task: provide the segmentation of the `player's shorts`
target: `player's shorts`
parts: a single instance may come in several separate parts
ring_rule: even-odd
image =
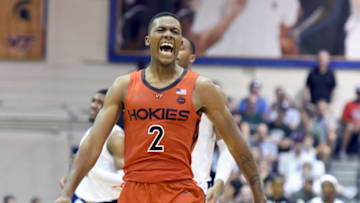
[[[197,186],[193,180],[183,180],[179,181],[156,183],[147,183],[129,182],[125,182],[124,186],[119,198],[118,203],[205,203],[205,197],[203,192],[201,188]]]

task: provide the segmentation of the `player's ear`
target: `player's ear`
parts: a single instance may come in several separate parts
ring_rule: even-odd
[[[195,61],[196,57],[194,54],[191,54],[190,58],[189,59],[191,63],[191,64]]]
[[[145,44],[146,46],[150,46],[150,39],[148,35],[146,36],[145,37]]]

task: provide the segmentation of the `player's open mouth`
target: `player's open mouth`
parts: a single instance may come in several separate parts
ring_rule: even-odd
[[[174,49],[173,48],[173,44],[166,42],[162,43],[160,45],[160,52],[165,55],[172,55]]]

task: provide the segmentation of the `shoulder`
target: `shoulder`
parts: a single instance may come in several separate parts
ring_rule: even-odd
[[[130,74],[126,74],[128,75],[123,75],[116,78],[114,82],[113,87],[118,88],[127,88],[130,81]]]
[[[208,78],[204,77],[199,75],[196,81],[195,86],[195,91],[198,93],[203,94],[212,93],[210,92],[218,93],[222,93],[222,89],[217,85],[213,83],[213,81]]]
[[[315,75],[318,71],[317,72],[318,68],[317,66],[314,67],[312,67],[309,72],[309,76],[311,76]]]
[[[195,86],[195,93],[197,97],[204,102],[209,101],[218,97],[223,98],[223,99],[226,98],[224,93],[222,89],[218,85],[214,84],[211,80],[205,77],[201,76],[199,76],[196,81]]]
[[[212,88],[210,87],[214,86],[214,84],[210,79],[203,76],[199,75],[197,79],[195,84],[195,88],[201,89],[206,88]]]
[[[123,75],[116,78],[112,85],[109,89],[108,93],[107,93],[105,101],[109,100],[112,101],[116,101],[121,100],[123,101],[127,93],[128,88],[130,80],[130,74],[126,74],[128,75]]]

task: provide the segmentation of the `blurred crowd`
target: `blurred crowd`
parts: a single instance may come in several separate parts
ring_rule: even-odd
[[[8,194],[9,195],[5,195],[3,198],[3,203],[16,203],[18,202],[16,197],[14,195]],[[30,203],[40,203],[42,202],[40,198],[35,196],[36,197],[32,197],[30,201]]]
[[[336,83],[335,73],[329,67],[330,55],[325,51],[320,51],[318,55],[318,66],[310,70],[305,85],[305,89],[302,104],[295,104],[294,99],[289,96],[283,87],[279,86],[274,91],[275,101],[268,101],[261,95],[262,82],[255,79],[249,85],[249,94],[237,104],[229,98],[229,105],[238,124],[249,145],[258,165],[265,187],[268,198],[274,202],[296,202],[300,201],[307,202],[321,194],[322,188],[321,179],[330,171],[332,159],[347,160],[352,158],[358,153],[358,136],[360,132],[360,86],[354,88],[354,98],[345,105],[341,118],[334,117],[331,107],[332,99],[335,95]],[[222,202],[251,202],[251,191],[236,167],[230,181],[227,185],[226,193],[222,196]],[[344,199],[349,198],[344,196],[344,189],[336,182],[335,188],[339,191],[335,194]]]

